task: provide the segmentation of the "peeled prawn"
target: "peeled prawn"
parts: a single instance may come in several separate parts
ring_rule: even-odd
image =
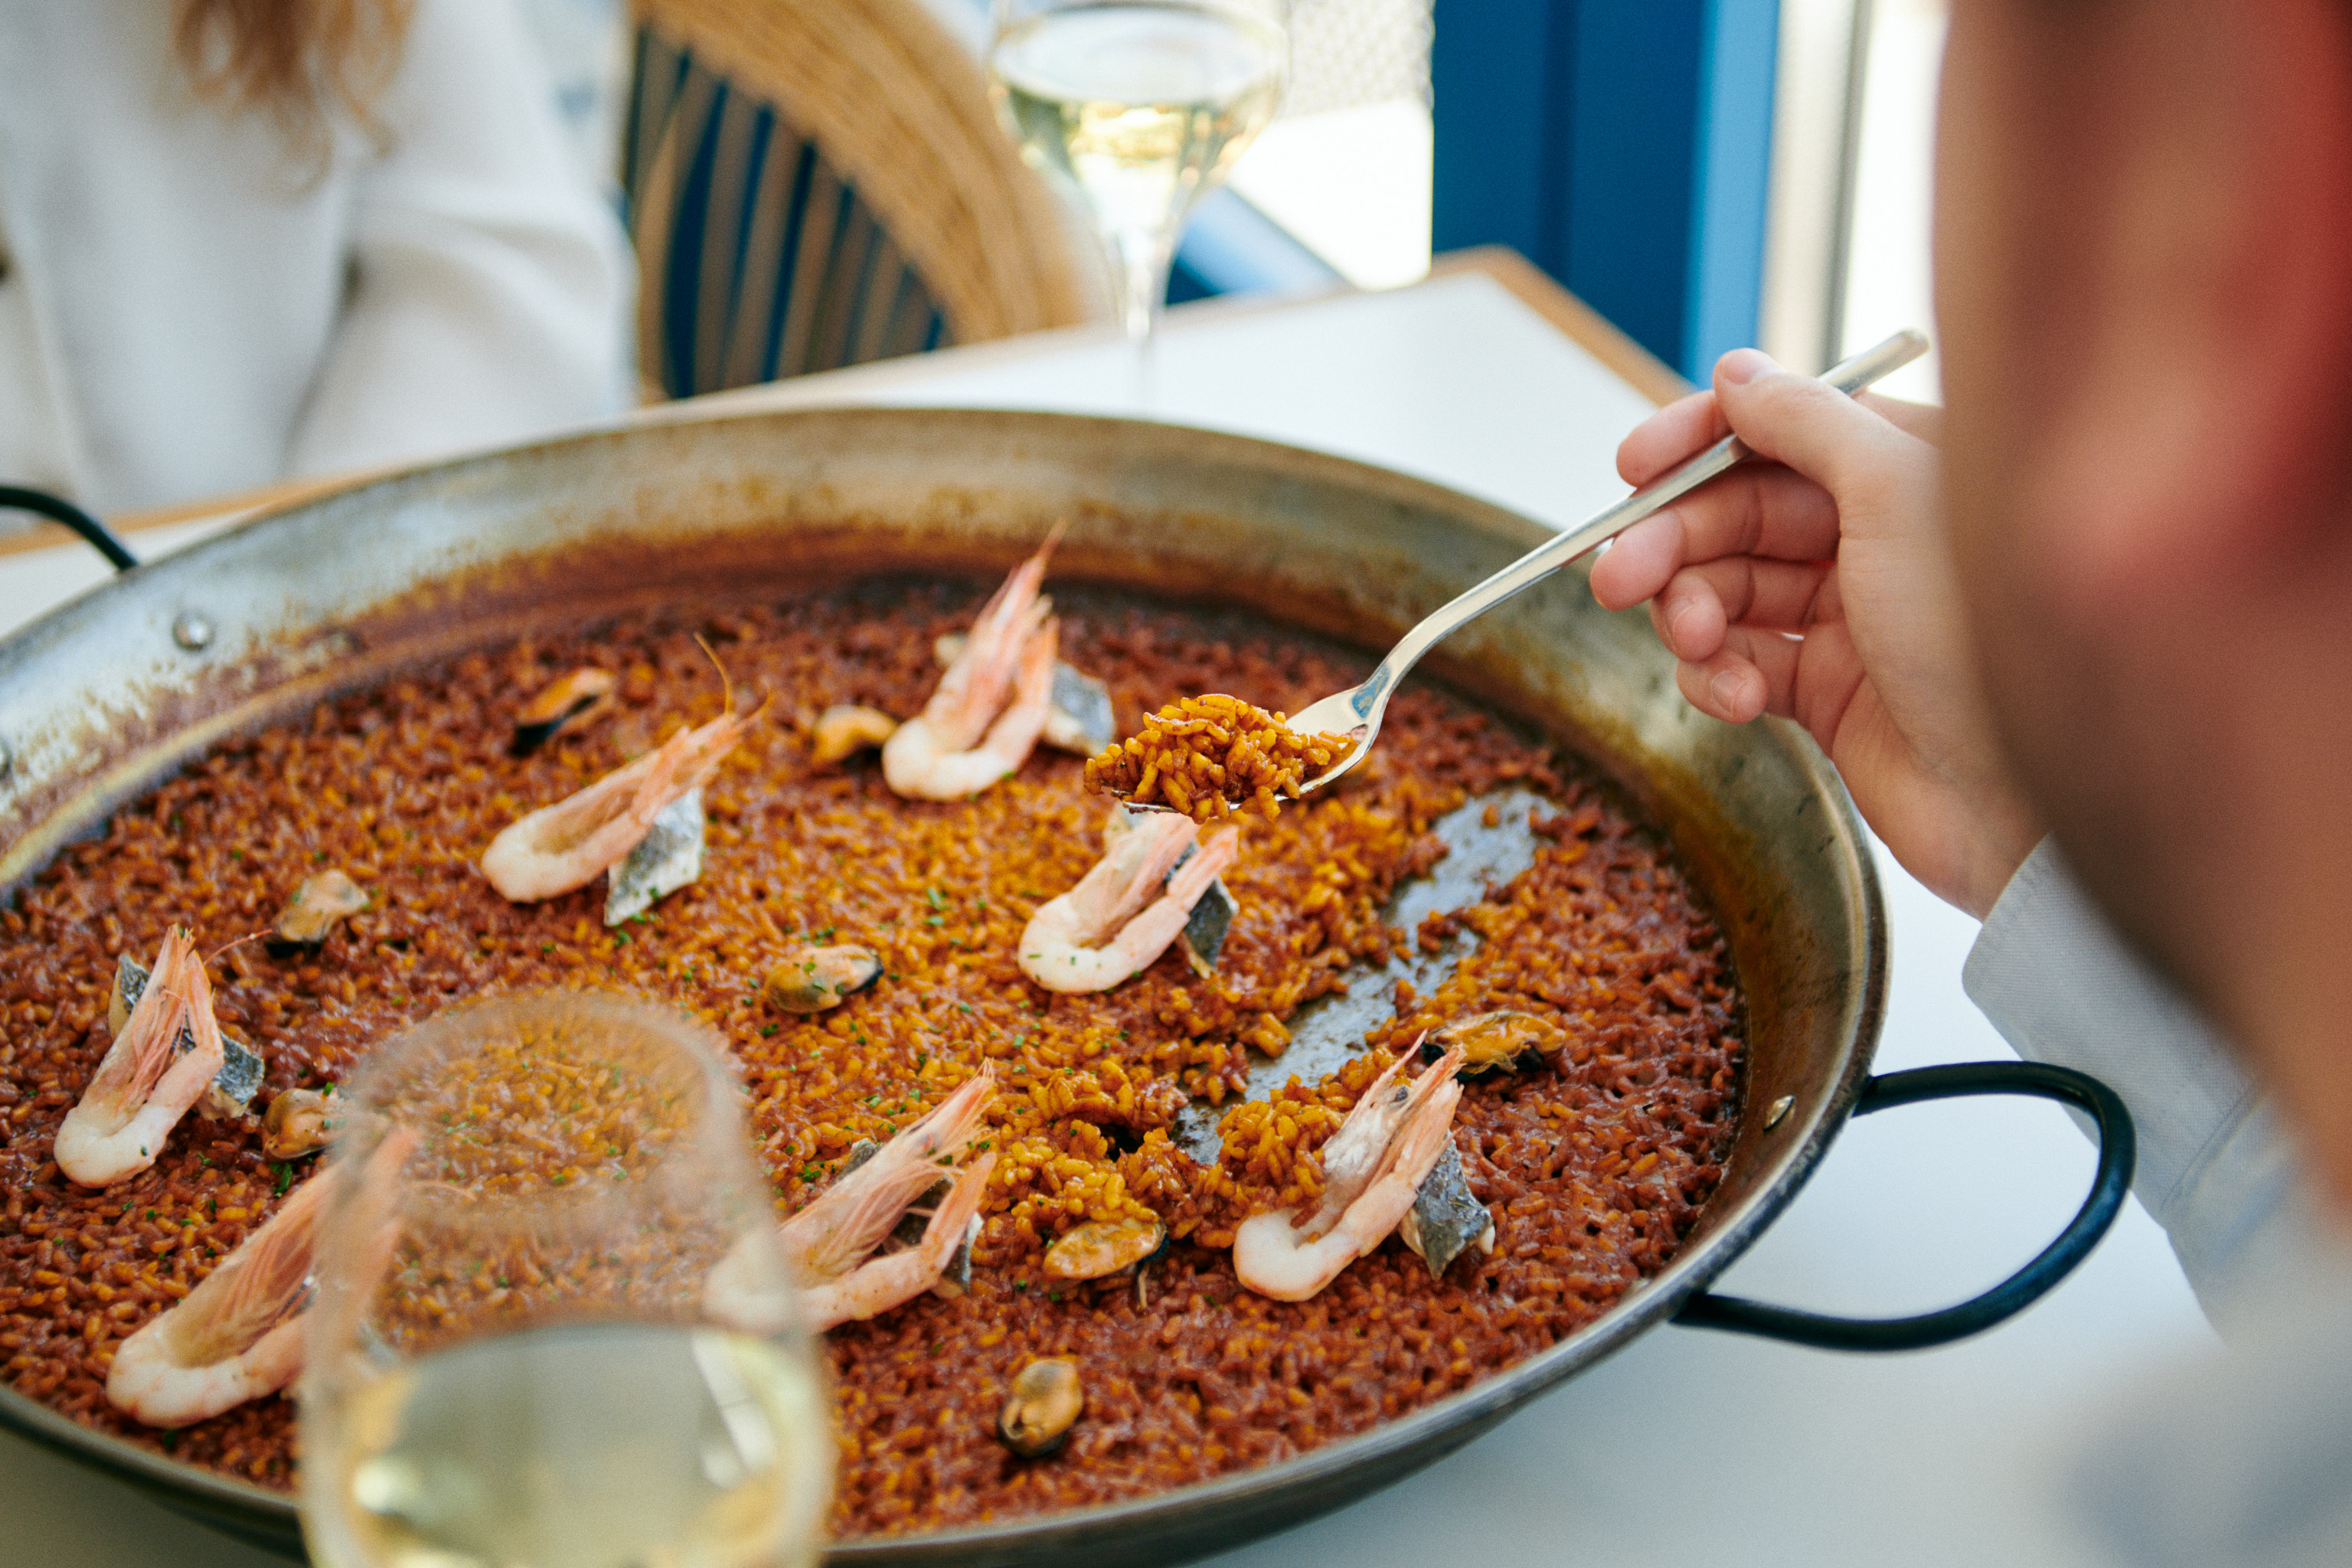
[[[1236,1277],[1250,1289],[1276,1300],[1304,1302],[1329,1284],[1349,1263],[1373,1250],[1412,1212],[1418,1189],[1446,1147],[1462,1088],[1454,1080],[1465,1058],[1458,1044],[1409,1086],[1394,1081],[1410,1052],[1373,1080],[1320,1152],[1325,1182],[1323,1203],[1302,1224],[1292,1210],[1255,1215],[1238,1226],[1233,1248]]]
[[[934,1109],[901,1131],[864,1163],[837,1179],[829,1189],[781,1226],[782,1249],[803,1282],[802,1304],[812,1327],[820,1331],[847,1321],[871,1318],[908,1301],[934,1285],[975,1221],[996,1156],[987,1152],[953,1173],[952,1190],[933,1214],[918,1245],[899,1252],[871,1258],[911,1205],[948,1174],[939,1162],[958,1154],[982,1125],[981,1117],[995,1093],[991,1068],[968,1080]]]
[[[84,1186],[103,1187],[150,1168],[180,1118],[203,1096],[225,1060],[226,1047],[213,1013],[209,983],[185,929],[168,931],[145,986],[79,1100],[63,1120],[54,1138],[53,1157],[63,1173]]]
[[[1050,539],[1039,552],[1014,570],[982,608],[962,648],[946,670],[921,714],[898,728],[882,746],[885,782],[901,796],[936,800],[956,800],[981,792],[1018,769],[1033,749],[1051,714],[1059,630],[1039,592],[1054,542]]]
[[[1188,816],[1156,812],[1137,815],[1114,837],[1104,858],[1071,889],[1041,906],[1025,927],[1018,947],[1018,963],[1028,976],[1050,991],[1076,994],[1104,991],[1118,984],[1152,963],[1181,932],[1193,906],[1235,856],[1239,830],[1228,826],[1200,837],[1198,825]],[[1198,839],[1198,851],[1188,860],[1182,856]]]
[[[498,835],[481,858],[482,872],[501,895],[515,902],[536,902],[577,889],[623,860],[649,832],[663,808],[709,780],[756,714],[736,715],[730,710],[699,727],[681,731],[662,746],[558,803],[520,818]]]

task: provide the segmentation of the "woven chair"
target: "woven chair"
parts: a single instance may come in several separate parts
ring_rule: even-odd
[[[1102,313],[1087,252],[1041,180],[1022,163],[993,117],[979,62],[918,0],[632,0],[636,55],[623,147],[623,180],[640,268],[640,358],[649,392],[677,397],[1089,320]]]

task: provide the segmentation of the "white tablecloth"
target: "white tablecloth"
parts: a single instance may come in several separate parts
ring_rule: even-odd
[[[1449,1562],[1495,1568],[1523,1564],[1883,1564],[1905,1560],[1904,1541],[2001,1504],[1986,1459],[2158,1360],[2210,1342],[2161,1234],[2134,1203],[2084,1268],[2018,1321],[1958,1347],[1895,1356],[1837,1355],[1675,1327],[1662,1328],[1423,1474],[1349,1509],[1215,1562],[1232,1568],[1419,1568]],[[1401,290],[1277,307],[1175,311],[1159,355],[1150,416],[1293,442],[1412,471],[1559,524],[1577,521],[1622,494],[1611,463],[1616,440],[1650,405],[1592,357],[1488,278],[1473,273]],[[2045,1104],[1988,1100],[1889,1111],[1852,1125],[1795,1205],[1722,1282],[1727,1290],[1818,1310],[1889,1315],[1941,1306],[1982,1289],[2031,1257],[2066,1220],[2089,1182],[2089,1147],[2059,1110]],[[0,1565],[52,1568],[259,1568],[272,1560],[176,1519],[118,1484],[0,1435]],[[768,405],[856,401],[1133,412],[1133,372],[1121,346],[1082,332],[1039,344],[989,345],[809,379],[737,399]],[[1883,855],[1895,964],[1881,1069],[2010,1055],[1960,992],[1958,973],[1975,923],[1941,904]],[[62,550],[0,558],[0,634],[106,574],[89,552]],[[200,523],[141,534],[142,555],[209,531]]]

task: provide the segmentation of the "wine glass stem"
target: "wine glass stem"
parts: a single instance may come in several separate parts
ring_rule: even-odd
[[[1164,232],[1133,231],[1106,237],[1126,335],[1134,342],[1148,341],[1155,329],[1165,297],[1173,252],[1172,235]]]
[[[1134,349],[1139,405],[1149,405],[1151,395],[1152,344],[1166,293],[1175,238],[1171,231],[1136,230],[1105,235],[1105,245],[1126,337]]]

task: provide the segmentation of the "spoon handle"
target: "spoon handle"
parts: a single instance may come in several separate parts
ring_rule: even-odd
[[[1409,630],[1359,689],[1354,705],[1368,716],[1430,647],[1464,624],[1520,593],[1542,578],[1753,455],[1737,437],[1727,436],[1577,527],[1559,534],[1438,609]],[[1823,383],[1850,396],[1927,353],[1929,343],[1924,333],[1907,328],[1822,374]]]

